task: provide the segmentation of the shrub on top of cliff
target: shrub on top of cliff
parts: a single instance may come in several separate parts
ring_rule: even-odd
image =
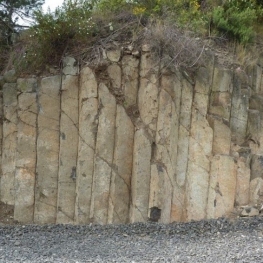
[[[157,20],[159,21],[154,21],[150,24],[148,24],[147,28],[141,38],[145,42],[150,44],[151,50],[155,55],[154,57],[160,60],[164,70],[167,69],[173,71],[179,68],[183,68],[188,70],[193,71],[203,63],[205,56],[205,46],[201,39],[201,38],[195,36],[194,33],[186,30],[183,30],[179,27],[177,27],[169,22],[165,21]]]
[[[29,31],[29,36],[30,38],[27,44],[26,52],[23,57],[18,66],[29,69],[32,68],[40,68],[46,64],[57,64],[69,47],[85,40],[89,39],[96,29],[96,26],[93,21],[92,16],[92,6],[89,0],[65,0],[61,7],[56,8],[55,12],[50,12],[44,13],[40,10],[35,13],[35,24]]]
[[[220,32],[224,34],[233,39],[237,40],[242,43],[245,44],[252,40],[255,33],[253,27],[257,19],[262,13],[261,7],[257,5],[256,0],[229,0],[225,1],[223,5],[217,7],[213,10],[212,19],[213,26]]]
[[[182,27],[198,28],[200,31],[200,26],[203,27],[204,23],[204,15],[201,11],[200,6],[200,0],[110,0],[98,0],[97,3],[98,9],[104,12],[118,12],[121,10],[127,10],[135,15],[140,16],[155,18],[159,17],[167,19],[168,18],[173,20],[173,23]]]

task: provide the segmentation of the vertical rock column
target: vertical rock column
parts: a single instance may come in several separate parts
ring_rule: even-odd
[[[62,78],[61,101],[60,132],[59,168],[58,183],[57,217],[56,222],[66,224],[74,222],[76,189],[77,165],[78,141],[79,136],[78,131],[78,76],[66,75]]]
[[[161,213],[160,222],[169,223],[171,219],[171,209],[173,205],[174,194],[179,198],[179,189],[176,182],[176,166],[177,156],[178,134],[179,125],[180,107],[181,92],[180,73],[174,74],[168,72],[162,72],[161,89],[159,96],[159,106],[157,126],[156,137],[156,149],[151,161],[151,176],[150,199],[149,204],[150,210],[157,207],[159,208]],[[152,218],[153,220],[157,219]]]
[[[232,102],[230,122],[230,126],[232,134],[232,141],[239,145],[243,144],[245,142],[246,138],[247,125],[248,115],[249,102],[250,92],[247,82],[246,76],[245,73],[236,70],[235,74],[234,72],[233,85]]]
[[[58,176],[59,158],[59,128],[60,106],[60,96],[61,76],[51,76],[53,77],[42,78],[38,96],[38,105],[39,109],[37,139],[37,176],[35,194],[35,203],[34,222],[39,224],[50,223],[56,223],[57,199]]]
[[[134,130],[134,126],[130,119],[127,115],[123,107],[117,104],[116,119],[115,143],[113,163],[112,170],[111,185],[109,203],[108,223],[129,223],[129,208],[130,204],[131,182],[133,148]]]
[[[130,55],[127,55],[123,57],[122,62],[122,86],[124,90],[125,102],[125,107],[129,107],[136,104],[137,100],[138,89],[139,79],[139,59],[135,57]]]
[[[199,220],[206,217],[206,210],[208,194],[210,167],[210,160],[212,153],[213,131],[206,118],[209,101],[209,96],[211,84],[212,72],[211,68],[200,68],[197,73],[195,87],[195,91],[192,109],[192,117],[190,133],[189,148],[189,157],[187,173],[186,196],[186,200],[187,220]]]
[[[105,84],[101,83],[98,90],[99,100],[99,109],[98,116],[99,120],[96,141],[96,145],[94,165],[93,183],[91,211],[91,216],[94,222],[101,224],[106,224],[108,220],[109,199],[110,195],[110,189],[112,170],[112,165],[114,153],[115,135],[116,104],[115,98],[109,91]]]
[[[91,204],[92,188],[94,164],[95,145],[98,125],[98,91],[97,82],[94,73],[88,66],[82,69],[80,76],[80,84],[79,107],[79,137],[78,154],[77,167],[76,190],[75,222],[79,224],[88,224],[90,221],[90,214]]]
[[[152,141],[156,140],[155,139],[156,127],[157,123],[158,109],[158,96],[160,80],[159,75],[159,65],[155,62],[152,54],[148,51],[148,47],[146,44],[143,48],[144,52],[141,57],[140,68],[140,82],[138,94],[138,106],[142,123],[145,130],[151,137]]]
[[[193,97],[193,84],[183,76],[181,79],[182,91],[181,89],[180,110],[179,121],[178,142],[177,147],[176,174],[176,189],[174,189],[172,205],[171,210],[171,222],[176,221],[185,221],[185,190],[187,170],[188,163],[189,145],[190,132],[191,122],[191,112]]]
[[[3,113],[4,117],[3,126],[2,166],[1,187],[0,191],[1,197],[1,202],[5,203],[9,205],[14,205],[15,201],[15,188],[14,184],[15,174],[15,162],[16,148],[17,126],[17,92],[15,83],[6,83],[3,87]]]
[[[139,88],[137,102],[140,115],[136,124],[136,130],[134,138],[133,161],[133,165],[131,185],[131,196],[130,219],[131,222],[146,221],[148,218],[148,211],[150,190],[151,170],[151,161],[154,154],[156,145],[155,140],[157,124],[158,110],[158,96],[160,80],[159,77],[159,64],[154,61],[148,45],[143,45],[142,50],[143,52],[141,56],[139,74]]]
[[[148,212],[149,198],[150,188],[151,166],[151,144],[145,133],[144,129],[140,129],[135,132],[134,140],[133,157],[133,165],[131,185],[131,195],[130,218],[130,223],[137,222],[143,222],[147,221],[148,217]]]
[[[207,218],[216,218],[229,215],[229,213],[233,211],[234,207],[235,196],[236,190],[236,166],[233,157],[224,155],[217,155],[212,158],[211,165],[210,179],[208,200],[207,213]]]
[[[212,152],[214,156],[211,160],[211,166],[209,188],[208,196],[207,213],[207,218],[215,218],[225,216],[233,210],[235,197],[236,185],[236,166],[233,157],[230,156],[231,140],[230,120],[231,98],[233,87],[233,73],[229,70],[223,69],[215,67],[212,86],[212,90],[209,109],[210,114],[208,119],[213,131],[213,141]]]
[[[18,121],[17,144],[16,163],[15,186],[16,193],[15,194],[15,198],[14,219],[22,223],[32,223],[34,216],[35,186],[36,160],[36,145],[37,123],[37,114],[38,110],[37,108],[36,93],[37,83],[36,79],[17,79],[17,88],[20,93],[18,97]]]

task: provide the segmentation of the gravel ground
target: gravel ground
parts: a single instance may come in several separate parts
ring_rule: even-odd
[[[62,225],[46,225],[42,226],[32,225],[20,226],[22,225],[4,226],[0,226],[0,263],[19,262],[76,262],[151,262],[194,262],[220,262],[224,263],[229,262],[263,262],[263,217],[250,218],[242,219],[231,222],[226,219],[210,220],[196,222],[164,225],[156,223],[140,223],[125,225],[110,225],[106,226],[94,225],[84,226]]]

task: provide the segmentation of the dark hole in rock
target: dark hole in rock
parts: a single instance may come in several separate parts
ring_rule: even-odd
[[[150,210],[150,216],[149,221],[154,222],[158,222],[159,218],[160,220],[161,214],[161,209],[157,208],[159,207],[153,206],[155,207],[151,207]]]
[[[251,212],[251,208],[249,207],[250,208],[245,208],[246,213],[250,213]]]
[[[66,137],[65,133],[61,132],[61,137],[64,141],[66,138]]]

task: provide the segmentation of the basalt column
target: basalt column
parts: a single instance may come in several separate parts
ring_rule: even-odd
[[[60,98],[61,76],[53,76],[45,78],[41,80],[38,98],[38,103],[39,111],[38,118],[37,141],[37,161],[36,178],[35,201],[34,223],[56,223],[57,207],[58,172],[59,162],[59,129],[60,107]]]
[[[15,184],[14,186],[15,178],[15,159],[16,153],[17,121],[17,94],[16,83],[6,83],[3,87],[3,135],[2,158],[2,165],[1,186],[0,190],[1,198],[1,202],[5,203],[9,205],[14,205],[15,201]]]
[[[37,95],[36,91],[37,87],[37,79],[18,79],[17,84],[17,88],[19,93],[18,98],[18,123],[16,163],[15,186],[16,191],[15,196],[15,200],[14,219],[22,223],[32,223],[34,216],[34,199],[36,167],[36,146],[37,124],[37,114],[38,110],[37,105]]]
[[[73,75],[66,75],[62,77],[61,98],[61,105],[60,128],[60,139],[59,162],[58,185],[57,217],[56,222],[59,223],[74,223],[75,207],[75,201],[76,181],[77,173],[76,169],[77,165],[78,139],[78,77]]]
[[[116,102],[115,98],[109,91],[107,86],[103,83],[100,83],[98,91],[99,104],[98,121],[98,128],[96,140],[95,155],[94,164],[93,185],[91,209],[91,215],[92,219],[95,223],[106,224],[108,220],[108,214],[110,193],[110,189],[112,170],[112,165],[114,153],[115,131],[116,107]]]
[[[91,203],[94,162],[94,158],[99,115],[98,108],[98,87],[94,72],[88,66],[82,69],[80,76],[80,82],[79,105],[79,128],[78,141],[79,139],[78,148],[77,170],[76,185],[76,196],[75,219],[75,223],[84,224],[90,223],[91,219],[90,218]]]

